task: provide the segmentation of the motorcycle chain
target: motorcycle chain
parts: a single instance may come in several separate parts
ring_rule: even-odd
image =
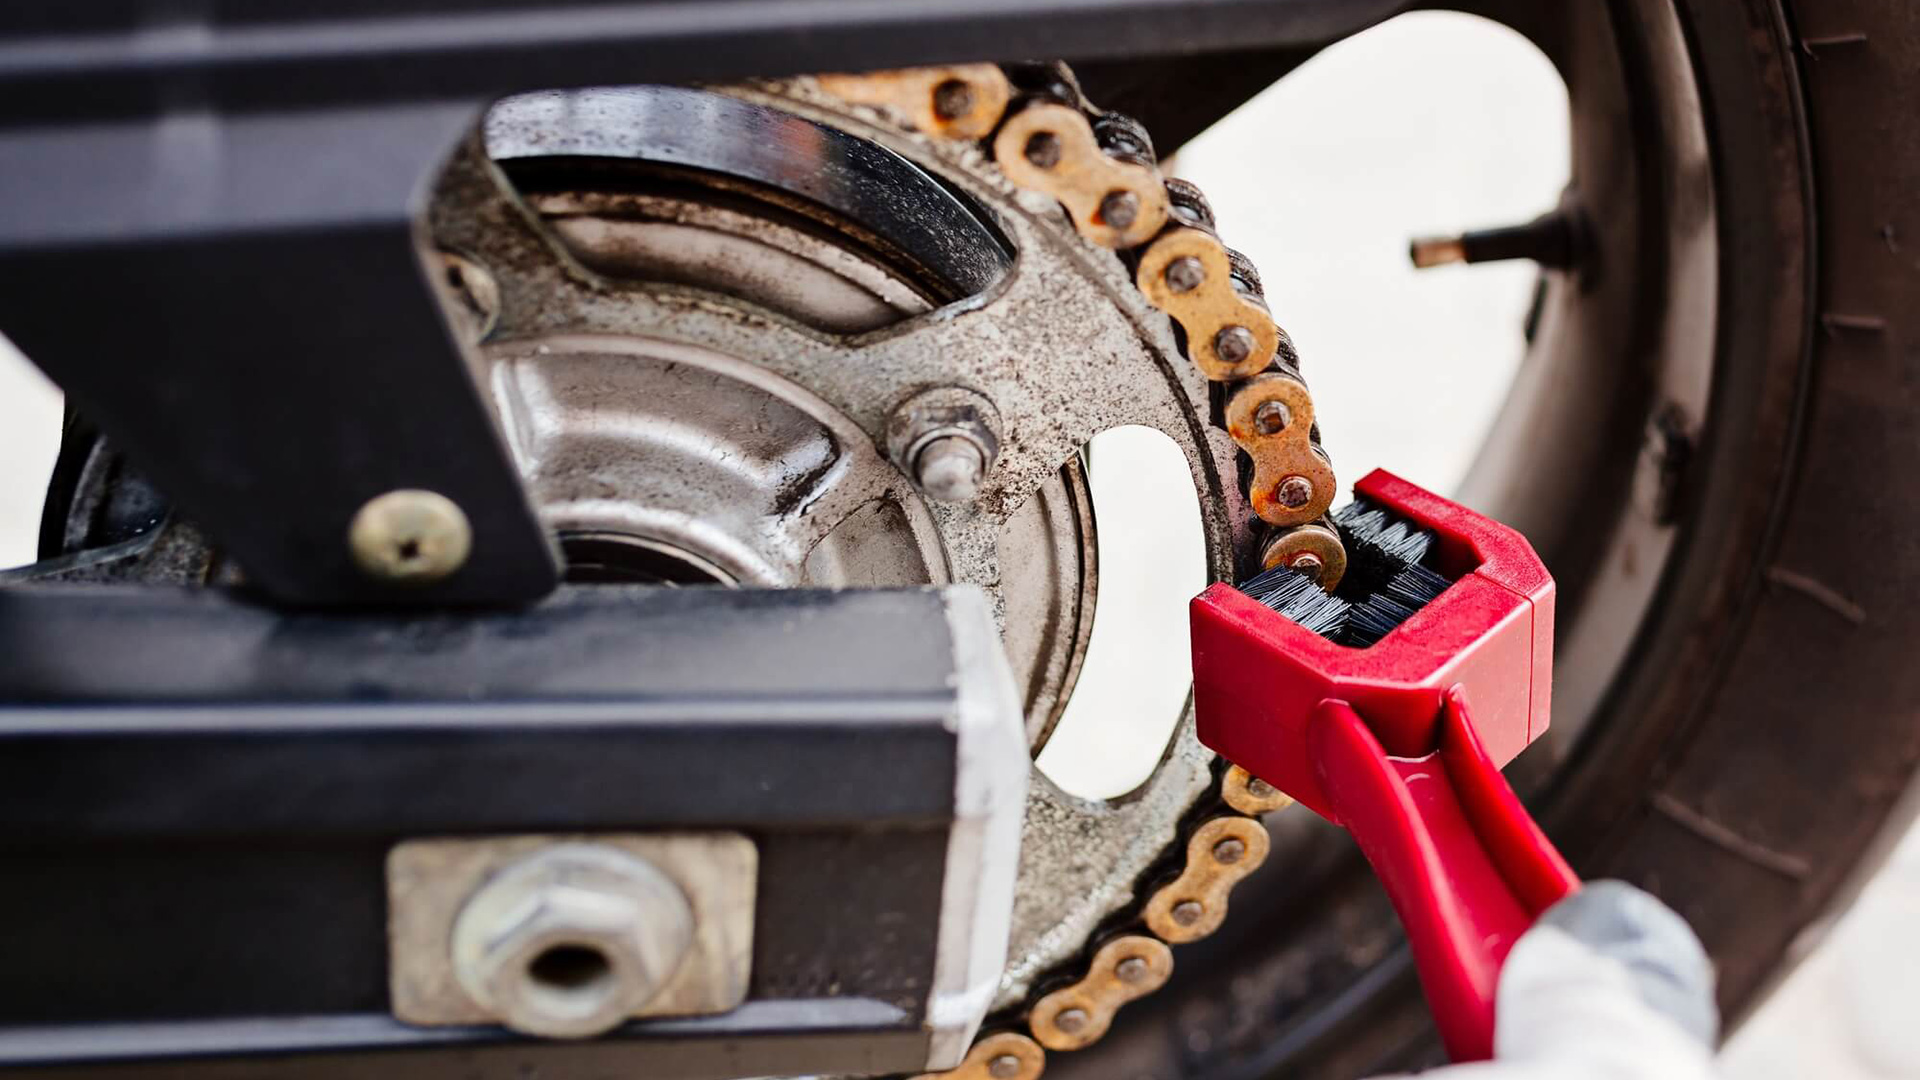
[[[1197,186],[1162,176],[1147,132],[1129,116],[1100,110],[1085,98],[1069,67],[1058,64],[967,64],[817,77],[822,88],[846,101],[877,108],[915,129],[936,137],[978,141],[1012,184],[1055,198],[1084,240],[1120,253],[1145,299],[1175,322],[1179,347],[1207,378],[1227,388],[1217,421],[1247,456],[1248,505],[1261,524],[1261,567],[1290,566],[1332,591],[1346,568],[1346,553],[1327,513],[1337,489],[1293,343],[1272,317],[1254,266],[1220,240],[1213,213]],[[1226,915],[1228,891],[1265,861],[1270,841],[1256,817],[1288,806],[1293,800],[1234,765],[1223,770],[1216,803],[1184,831],[1184,860],[1177,875],[1163,876],[1121,931],[1094,941],[1084,962],[1041,982],[1017,1014],[990,1019],[959,1067],[915,1080],[1035,1080],[1045,1068],[1046,1052],[1079,1050],[1103,1038],[1121,1006],[1157,990],[1172,973],[1172,946],[1198,940],[1217,929]]]

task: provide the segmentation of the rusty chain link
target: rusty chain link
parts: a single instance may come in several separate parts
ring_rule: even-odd
[[[1178,325],[1185,354],[1209,380],[1229,385],[1221,425],[1252,462],[1248,504],[1269,530],[1259,546],[1262,567],[1291,566],[1332,590],[1346,569],[1346,552],[1326,513],[1336,492],[1335,473],[1320,443],[1312,402],[1292,342],[1271,316],[1253,264],[1219,240],[1212,211],[1197,186],[1161,175],[1146,131],[1128,117],[1094,108],[1065,64],[967,65],[819,77],[822,88],[850,102],[878,107],[920,131],[943,137],[979,140],[1010,182],[1056,199],[1084,240],[1122,253],[1144,298]],[[1235,765],[1223,772],[1218,793],[1224,814],[1203,818],[1185,833],[1185,857],[1179,873],[1153,889],[1134,916],[1140,929],[1107,940],[1088,958],[1078,977],[1053,980],[1026,1004],[1019,1030],[990,1022],[959,1067],[915,1080],[1035,1080],[1045,1068],[1045,1051],[1079,1050],[1103,1037],[1120,1007],[1159,988],[1172,973],[1171,945],[1191,942],[1214,932],[1225,917],[1228,891],[1265,861],[1270,840],[1256,816],[1289,806],[1292,800]]]

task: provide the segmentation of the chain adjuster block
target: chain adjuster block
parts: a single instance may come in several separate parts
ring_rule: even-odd
[[[1380,470],[1357,483],[1356,494],[1435,534],[1434,564],[1452,584],[1369,648],[1351,648],[1324,639],[1222,582],[1191,602],[1195,705],[1201,742],[1351,832],[1382,881],[1407,930],[1424,989],[1449,1052],[1457,1061],[1491,1057],[1498,968],[1515,941],[1548,906],[1578,887],[1578,880],[1520,803],[1497,769],[1545,731],[1549,719],[1554,583],[1528,542],[1517,532]]]

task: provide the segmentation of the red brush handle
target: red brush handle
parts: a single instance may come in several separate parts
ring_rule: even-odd
[[[1578,878],[1525,810],[1476,737],[1463,694],[1456,688],[1445,696],[1436,749],[1418,758],[1389,758],[1365,720],[1344,701],[1323,700],[1307,732],[1309,753],[1336,820],[1351,832],[1383,884],[1408,933],[1423,988],[1449,1054],[1457,1061],[1486,1059],[1492,1056],[1495,998],[1500,966],[1515,942],[1545,909],[1580,886]]]

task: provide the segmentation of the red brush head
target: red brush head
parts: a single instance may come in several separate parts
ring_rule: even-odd
[[[1414,758],[1433,750],[1444,693],[1459,685],[1472,702],[1476,731],[1495,763],[1503,765],[1546,729],[1549,717],[1554,584],[1529,543],[1518,532],[1378,469],[1357,483],[1355,493],[1435,534],[1437,567],[1453,581],[1439,596],[1368,648],[1354,648],[1333,643],[1267,608],[1226,583],[1216,584],[1190,603],[1198,737],[1206,746],[1336,822],[1305,746],[1307,725],[1321,700],[1345,700],[1365,719],[1389,755]]]

